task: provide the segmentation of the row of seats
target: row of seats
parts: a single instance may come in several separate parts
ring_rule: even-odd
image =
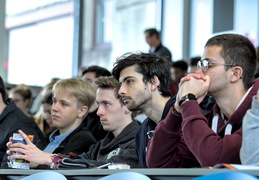
[[[223,172],[206,175],[202,176],[192,179],[193,180],[258,180],[258,178],[249,174],[241,172],[231,171],[229,172]],[[133,180],[131,179],[140,180],[151,180],[149,177],[140,173],[134,172],[120,172],[122,173],[117,173],[109,175],[99,179],[100,180]],[[47,172],[44,172],[36,173],[32,175],[26,177],[21,180],[36,180],[34,179],[41,180],[45,180],[49,178],[51,176],[52,178],[53,176],[55,180],[66,180],[66,177],[63,175],[57,172],[51,171]]]

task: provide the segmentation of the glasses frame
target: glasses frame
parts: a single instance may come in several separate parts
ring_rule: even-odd
[[[204,60],[199,60],[197,64],[197,69],[201,68],[204,73],[208,70],[209,67],[212,67],[208,65],[211,65],[209,64],[221,65],[234,67],[238,65],[231,64],[227,64],[215,62],[211,62],[207,59],[202,59]],[[204,65],[204,62],[208,64]]]

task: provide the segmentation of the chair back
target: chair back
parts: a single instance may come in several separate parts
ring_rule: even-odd
[[[240,172],[230,171],[232,172],[223,172],[211,174],[202,176],[192,179],[193,180],[259,180],[257,177],[246,173]]]
[[[140,173],[134,172],[120,172],[122,173],[117,173],[109,175],[99,179],[100,180],[152,180],[149,177]]]
[[[63,174],[53,171],[43,171],[45,172],[41,172],[30,175],[25,177],[19,180],[67,180],[67,179]]]

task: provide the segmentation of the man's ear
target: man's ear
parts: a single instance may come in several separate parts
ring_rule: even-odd
[[[242,67],[238,66],[234,66],[236,67],[232,67],[231,82],[234,82],[240,79],[242,79],[243,71]]]
[[[88,111],[88,107],[86,106],[82,106],[79,111],[78,117],[80,118],[84,116]]]
[[[160,84],[160,82],[157,76],[153,76],[151,79],[151,83],[150,81],[151,87],[151,91],[156,90],[154,89],[158,89],[157,88]]]

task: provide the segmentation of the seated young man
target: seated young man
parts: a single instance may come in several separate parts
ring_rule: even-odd
[[[147,168],[146,161],[146,148],[149,141],[152,137],[155,127],[159,124],[161,120],[166,118],[167,114],[170,113],[169,110],[175,101],[175,97],[171,97],[171,93],[169,88],[170,76],[170,64],[157,56],[153,54],[145,53],[140,52],[135,54],[131,53],[127,53],[118,58],[116,62],[112,71],[113,76],[122,83],[119,92],[119,93],[122,98],[128,109],[134,111],[138,110],[144,113],[147,117],[141,125],[136,134],[136,151],[138,156],[139,164],[139,168]],[[189,163],[190,165],[193,163]]]
[[[36,142],[43,137],[43,135],[41,131],[35,122],[33,118],[26,116],[26,115],[22,110],[17,107],[13,99],[9,98],[8,98],[5,85],[0,75],[0,130],[1,134],[0,143],[0,160],[1,166],[3,165],[7,165],[7,161],[6,150],[7,150],[6,143],[8,142],[9,138],[9,137],[13,135],[13,133],[17,133],[17,130],[20,129],[29,134],[34,136],[33,142]]]
[[[139,126],[137,122],[132,119],[131,113],[123,103],[118,95],[118,91],[120,87],[120,83],[112,77],[101,77],[96,80],[95,84],[97,87],[97,93],[96,100],[99,105],[97,113],[100,117],[100,119],[104,129],[109,132],[105,138],[101,140],[96,144],[91,146],[89,151],[78,156],[83,159],[88,163],[94,166],[98,166],[109,162],[120,163],[125,163],[129,165],[133,168],[138,166],[138,161],[137,156],[135,150],[135,133]],[[54,154],[50,154],[40,151],[32,151],[35,153],[32,153],[27,149],[34,146],[29,140],[27,136],[24,133],[20,132],[25,139],[28,145],[20,144],[21,143],[12,144],[10,141],[7,145],[9,149],[8,153],[9,155],[14,151],[23,153],[23,155],[11,155],[11,157],[16,158],[24,159],[37,164],[41,164],[52,165],[52,160],[51,156]],[[55,163],[55,167],[59,166]]]
[[[95,102],[89,110],[89,111],[88,115],[84,118],[83,123],[86,128],[90,130],[97,141],[101,140],[102,139],[107,135],[107,131],[104,130],[100,121],[100,117],[97,114],[98,104]],[[93,83],[96,79],[100,77],[104,77],[111,76],[111,72],[106,69],[102,67],[94,65],[88,67],[82,72],[82,76],[81,79],[88,82],[93,85]]]
[[[255,48],[248,38],[237,34],[222,34],[210,38],[205,45],[203,56],[198,63],[198,68],[195,74],[191,74],[181,80],[180,87],[177,97],[176,102],[165,119],[156,126],[155,132],[153,137],[149,142],[147,150],[147,164],[149,168],[164,168],[185,167],[189,164],[189,156],[180,156],[188,150],[192,152],[202,167],[211,166],[221,163],[232,163],[234,164],[241,163],[239,155],[242,141],[242,124],[243,118],[247,110],[251,108],[252,97],[255,95],[259,87],[259,81],[253,79],[256,65],[256,59]],[[200,110],[199,104],[207,94],[215,99],[216,103],[211,112],[204,116]],[[183,133],[183,141],[180,140]],[[182,146],[186,144],[188,148]]]
[[[88,151],[90,146],[91,145],[97,143],[91,132],[85,128],[82,124],[82,120],[87,114],[89,109],[95,100],[95,92],[90,84],[79,79],[72,78],[60,80],[54,85],[53,90],[53,104],[51,110],[53,125],[56,129],[48,136],[39,141],[36,145],[28,141],[26,146],[19,143],[14,147],[21,147],[15,150],[17,152],[21,151],[26,158],[32,156],[40,159],[48,157],[50,158],[53,154],[60,153],[66,153],[73,152],[79,154]],[[20,129],[19,133],[25,135]],[[41,166],[37,168],[45,168],[47,167]],[[31,162],[33,163],[33,159]]]

